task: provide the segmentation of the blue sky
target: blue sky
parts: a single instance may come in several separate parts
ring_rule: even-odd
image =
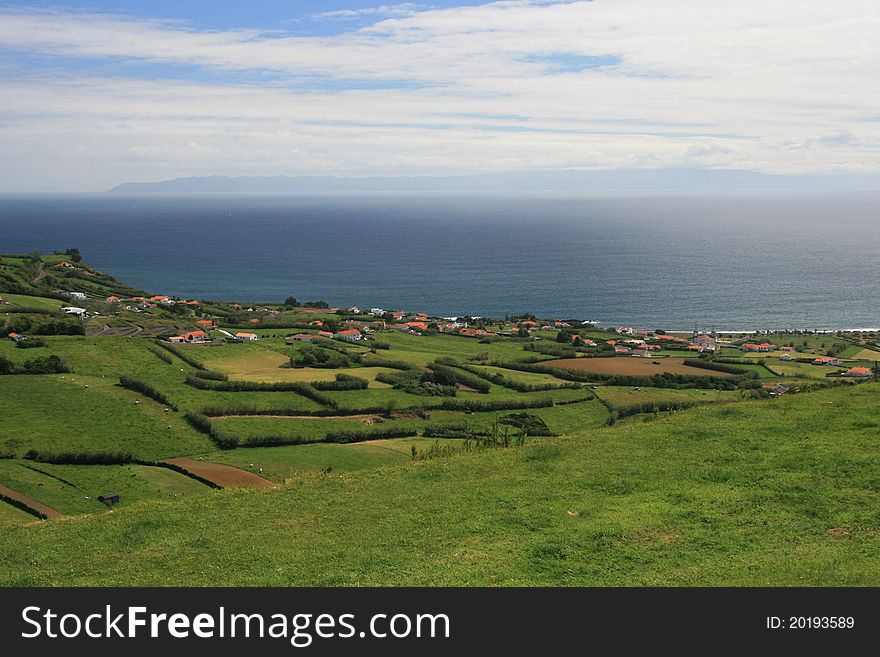
[[[153,180],[186,175],[447,175],[476,172],[645,168],[727,168],[779,173],[868,173],[880,171],[880,88],[879,5],[872,0],[846,0],[842,5],[816,0],[741,1],[637,0],[520,0],[381,3],[368,0],[281,2],[112,2],[65,3],[18,0],[0,5],[0,191],[100,190],[128,180]]]
[[[15,7],[69,8],[87,12],[107,12],[147,18],[163,18],[179,20],[197,27],[213,29],[248,28],[282,29],[313,34],[331,34],[369,23],[378,15],[370,11],[384,6],[393,7],[404,3],[389,2],[384,3],[373,0],[307,0],[264,2],[233,0],[205,0],[200,2],[165,0],[134,1],[94,0],[90,2],[65,2],[16,0],[12,2],[0,2],[0,6]],[[475,0],[438,0],[424,3],[408,3],[418,7],[444,8],[485,4]],[[328,12],[365,11],[361,16],[347,16],[327,17]]]

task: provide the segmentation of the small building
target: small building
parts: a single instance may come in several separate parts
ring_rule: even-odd
[[[202,319],[195,321],[199,326],[204,329],[208,329],[215,328],[215,324],[214,320],[208,319]]]
[[[853,367],[843,374],[843,376],[858,377],[868,377],[872,376],[873,372],[871,368],[867,367]]]
[[[67,307],[62,307],[60,310],[66,314],[75,315],[82,317],[87,316],[87,310],[84,308],[70,306]]]
[[[234,336],[236,340],[241,341],[254,341],[258,340],[258,336],[256,334],[247,332],[237,332]]]
[[[182,343],[186,342],[186,338],[185,337],[181,335],[176,335],[178,336],[171,336],[167,338],[167,341],[171,343]]]
[[[630,355],[631,357],[648,358],[654,357],[649,350],[638,349],[633,351]]]
[[[109,296],[105,299],[105,303],[110,304],[114,303],[118,303],[120,300],[119,296],[112,295],[110,296]]]
[[[85,293],[79,292],[71,291],[66,293],[70,298],[78,300],[85,301],[87,297],[86,297]]]
[[[361,332],[357,329],[347,329],[336,333],[332,336],[336,339],[348,341],[358,341],[362,340],[363,336]]]
[[[788,353],[784,353],[779,356],[779,360],[784,361],[792,361],[793,357]]]
[[[841,363],[840,359],[836,357],[825,356],[814,359],[813,364],[818,365],[822,365],[839,366]]]
[[[209,340],[209,336],[206,332],[201,330],[189,332],[182,336],[185,342],[190,343],[201,343],[205,342]]]
[[[772,351],[775,345],[766,342],[764,343],[745,343],[739,347],[742,351],[763,352],[767,352]]]
[[[98,496],[97,500],[109,506],[113,506],[121,501],[121,497],[118,493],[114,492],[109,492]]]
[[[76,269],[75,265],[74,265],[69,262],[65,261],[62,261],[56,264],[52,266],[54,267],[58,267],[72,269]]]
[[[22,340],[26,337],[22,335],[15,332],[10,332],[8,335],[9,338],[15,342],[21,341]]]

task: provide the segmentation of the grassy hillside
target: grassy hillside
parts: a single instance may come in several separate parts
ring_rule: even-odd
[[[135,503],[110,514],[7,527],[0,535],[0,582],[7,585],[112,584],[363,585],[367,584],[528,585],[880,585],[880,386],[871,384],[762,401],[702,406],[654,420],[593,429],[510,448],[349,473],[303,476],[274,491],[225,490],[205,497]]]

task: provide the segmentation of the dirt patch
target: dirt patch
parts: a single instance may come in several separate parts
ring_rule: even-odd
[[[543,362],[542,364],[578,372],[583,372],[612,375],[629,376],[648,376],[665,373],[699,376],[728,377],[733,375],[728,373],[689,366],[683,363],[684,359],[676,357],[660,358],[655,359],[626,357],[613,357],[609,358],[584,358],[562,359]]]
[[[54,509],[23,495],[14,490],[0,484],[0,495],[19,501],[30,509],[42,514],[49,518],[57,517],[63,514]]]
[[[187,471],[213,482],[222,487],[241,487],[274,488],[276,484],[255,474],[231,466],[205,461],[201,461],[186,457],[168,459],[164,461],[178,466]]]

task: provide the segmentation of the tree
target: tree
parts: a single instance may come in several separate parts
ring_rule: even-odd
[[[297,299],[291,296],[289,296],[283,303],[284,306],[290,307],[294,307],[299,305]]]
[[[79,248],[68,248],[64,253],[69,256],[73,262],[78,263],[82,261],[82,257]]]

